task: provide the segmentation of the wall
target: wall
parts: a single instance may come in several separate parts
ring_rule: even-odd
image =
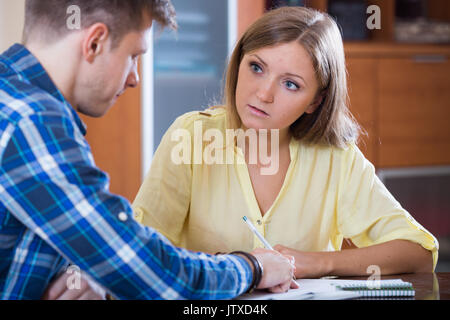
[[[22,37],[23,24],[24,20],[24,6],[25,0],[0,0],[0,52],[2,52],[9,48],[13,43],[20,42]]]

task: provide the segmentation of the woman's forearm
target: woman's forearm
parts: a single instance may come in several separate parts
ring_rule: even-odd
[[[325,265],[330,269],[326,271],[329,275],[348,276],[366,275],[373,272],[369,267],[374,266],[379,268],[380,273],[384,275],[406,273],[432,272],[433,261],[431,252],[425,249],[418,244],[405,240],[394,240],[388,242],[364,248],[351,249],[334,252],[324,253],[328,261]]]

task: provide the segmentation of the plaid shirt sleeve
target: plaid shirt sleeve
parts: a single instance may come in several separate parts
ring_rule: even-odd
[[[244,292],[251,281],[252,275],[250,267],[240,256],[213,256],[201,253],[195,253],[172,246],[167,239],[152,229],[144,227],[134,221],[129,203],[124,199],[108,192],[108,177],[95,166],[89,146],[71,118],[47,111],[29,115],[3,131],[0,175],[0,202],[19,221],[63,257],[78,266],[119,299],[222,299],[231,298]]]

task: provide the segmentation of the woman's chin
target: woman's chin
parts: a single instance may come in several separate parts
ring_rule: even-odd
[[[269,130],[273,129],[266,125],[258,123],[250,122],[242,122],[243,128],[245,130],[253,130],[257,131],[262,130]]]

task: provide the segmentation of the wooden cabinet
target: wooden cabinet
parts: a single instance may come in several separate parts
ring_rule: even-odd
[[[347,60],[348,78],[348,88],[350,101],[349,106],[352,113],[364,131],[361,135],[358,145],[361,150],[364,154],[372,163],[376,165],[377,157],[376,150],[376,120],[377,92],[377,80],[375,76],[377,68],[377,60],[373,58],[355,58]]]
[[[248,27],[260,17],[262,16],[265,10],[266,2],[265,0],[238,0],[237,4],[238,16],[238,40],[242,35],[246,31]]]
[[[447,123],[450,119],[450,46],[382,44],[353,43],[345,45],[349,78],[350,109],[362,126],[366,129],[369,136],[362,140],[361,148],[368,158],[379,168],[417,166],[450,165],[450,127]]]
[[[378,132],[380,141],[378,163],[380,167],[392,167],[438,165],[450,164],[450,67],[449,56],[418,56],[412,55],[404,58],[380,58],[378,68],[379,95],[378,104]]]

